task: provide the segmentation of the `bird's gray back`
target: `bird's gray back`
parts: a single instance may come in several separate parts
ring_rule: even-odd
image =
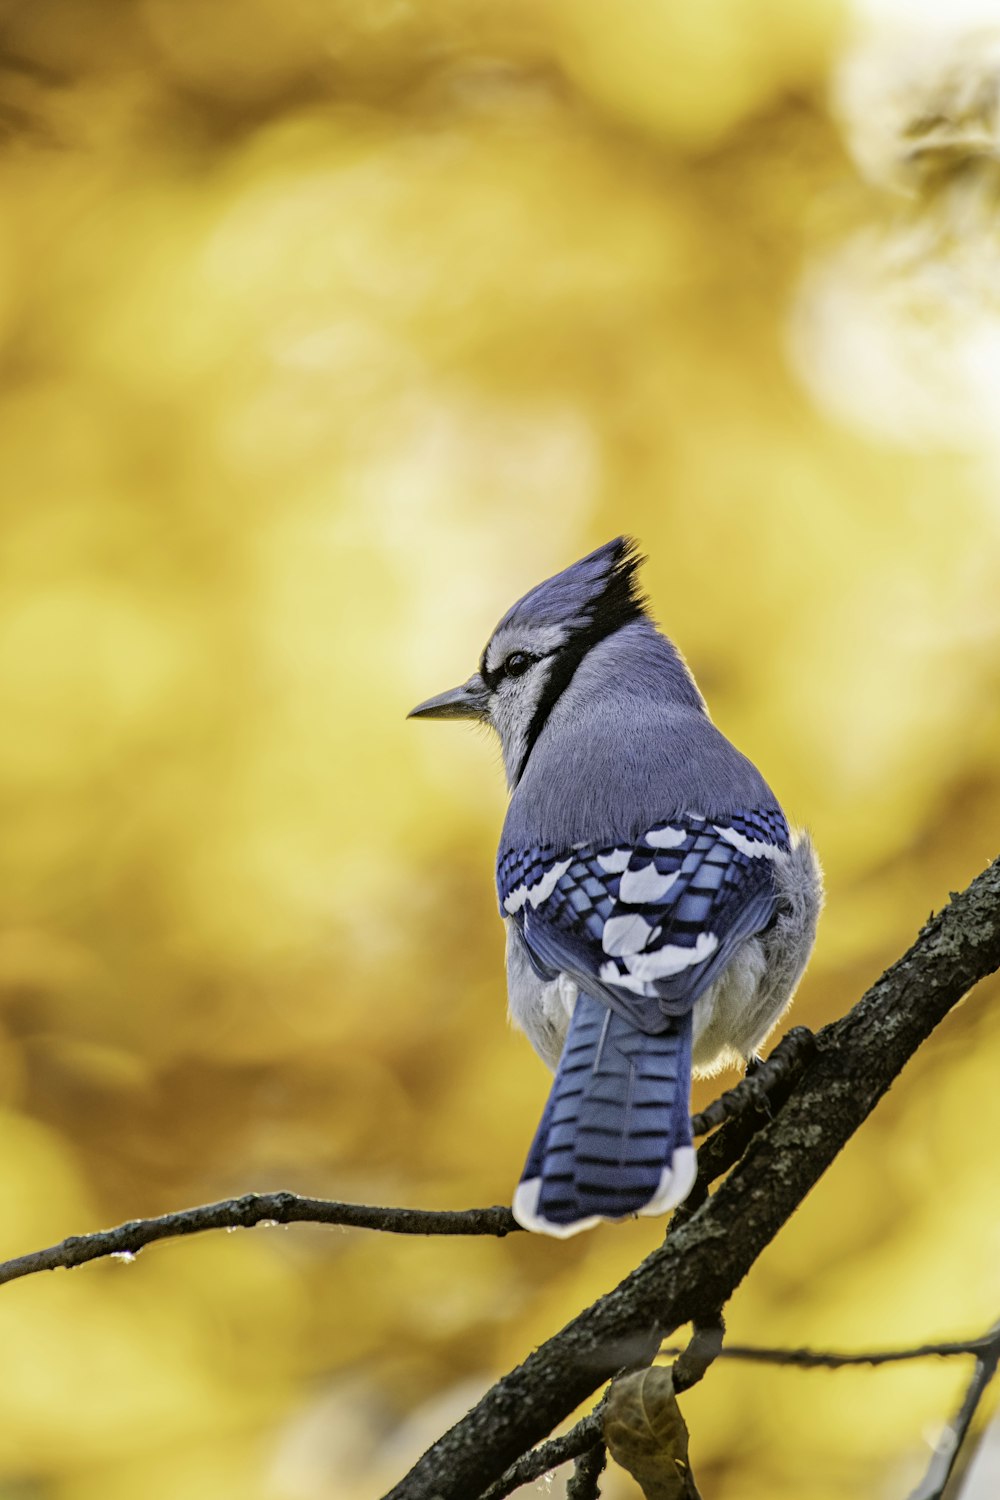
[[[565,848],[584,842],[607,843],[635,841],[653,824],[685,811],[713,820],[739,811],[778,805],[764,778],[710,721],[689,673],[672,644],[644,622],[630,625],[600,643],[589,653],[552,709],[512,797],[500,842],[501,851],[539,844]]]

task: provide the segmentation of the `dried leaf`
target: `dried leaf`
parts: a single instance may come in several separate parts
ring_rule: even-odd
[[[654,1366],[613,1381],[604,1416],[604,1437],[612,1458],[634,1477],[647,1500],[697,1500],[698,1495],[688,1464],[688,1431],[674,1396],[672,1373],[668,1367]]]

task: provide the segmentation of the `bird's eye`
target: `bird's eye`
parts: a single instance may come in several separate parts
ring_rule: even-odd
[[[528,653],[521,651],[516,651],[508,655],[503,664],[504,674],[510,677],[518,677],[524,674],[536,659]]]

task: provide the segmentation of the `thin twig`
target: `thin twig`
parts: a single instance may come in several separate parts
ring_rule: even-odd
[[[502,1500],[516,1489],[532,1482],[564,1463],[581,1455],[601,1442],[603,1402],[566,1433],[530,1450],[515,1462],[492,1484],[482,1494],[479,1500]]]
[[[931,1343],[905,1349],[871,1352],[848,1352],[816,1351],[804,1348],[786,1349],[745,1345],[725,1344],[719,1352],[718,1357],[790,1367],[835,1369],[854,1366],[877,1366],[932,1357],[947,1357],[978,1355],[990,1350],[996,1342],[996,1330],[968,1340]],[[660,1354],[682,1356],[686,1351],[677,1346],[661,1348]]]
[[[503,1236],[521,1229],[506,1206],[450,1211],[367,1206],[306,1197],[282,1191],[268,1194],[250,1194],[148,1219],[130,1221],[112,1229],[67,1238],[56,1245],[0,1263],[0,1285],[41,1271],[73,1267],[108,1256],[131,1257],[153,1242],[223,1228],[249,1228],[260,1225],[306,1222],[411,1235],[480,1235]]]
[[[679,1394],[701,1381],[714,1361],[722,1353],[725,1328],[723,1316],[720,1311],[715,1317],[695,1326],[688,1345],[678,1352],[672,1370],[674,1392]]]
[[[725,1332],[724,1318],[721,1308],[713,1317],[702,1320],[694,1325],[691,1338],[686,1347],[680,1351],[671,1369],[674,1394],[682,1393],[701,1381],[722,1351]],[[685,1470],[684,1500],[702,1500],[689,1461]]]
[[[924,1479],[912,1493],[910,1500],[943,1500],[949,1482],[981,1399],[996,1373],[1000,1359],[1000,1321],[980,1343],[973,1373],[958,1412],[938,1444]]]
[[[600,1492],[599,1480],[607,1461],[607,1450],[604,1441],[599,1441],[576,1458],[574,1472],[567,1485],[566,1500],[599,1500]]]

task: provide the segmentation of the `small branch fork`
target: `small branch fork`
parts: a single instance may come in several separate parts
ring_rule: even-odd
[[[985,1336],[969,1345],[965,1352],[974,1352],[976,1356],[974,1371],[959,1409],[936,1450],[924,1479],[911,1496],[909,1500],[944,1500],[978,1407],[1000,1364],[1000,1321]]]
[[[658,1353],[675,1356],[673,1385],[679,1395],[702,1379],[717,1357],[803,1369],[837,1369],[862,1366],[876,1367],[934,1357],[976,1356],[976,1368],[959,1412],[933,1460],[928,1475],[909,1500],[941,1500],[979,1403],[1000,1362],[1000,1322],[983,1334],[966,1340],[930,1343],[904,1349],[862,1352],[839,1352],[723,1344],[724,1328],[721,1316],[695,1328],[686,1348],[664,1347]],[[508,1468],[503,1475],[483,1492],[479,1500],[503,1500],[518,1488],[531,1483],[574,1457],[586,1480],[599,1476],[605,1456],[601,1438],[604,1398],[595,1409],[564,1434],[529,1451]]]
[[[599,1448],[603,1451],[603,1401],[566,1433],[550,1440],[529,1451],[511,1465],[500,1477],[483,1492],[479,1500],[503,1500],[518,1488],[531,1483],[567,1461],[579,1459]]]

